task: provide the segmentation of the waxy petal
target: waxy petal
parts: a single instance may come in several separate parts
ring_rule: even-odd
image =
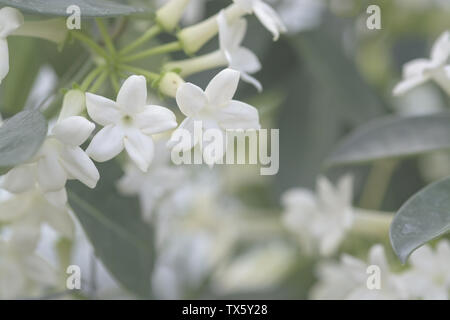
[[[139,76],[133,75],[126,79],[119,91],[117,98],[117,104],[121,110],[127,114],[132,115],[143,110],[141,109],[146,105],[147,99],[147,87],[146,80],[144,76]]]
[[[86,151],[89,156],[96,161],[101,162],[107,161],[113,158],[119,154],[123,150],[124,146],[124,134],[123,130],[119,127],[114,125],[109,125],[102,129],[95,135]]]
[[[206,88],[205,93],[209,100],[209,104],[213,109],[217,109],[226,105],[231,101],[237,89],[240,77],[240,73],[238,71],[230,69],[225,69],[218,74],[214,77]]]
[[[51,192],[58,191],[64,187],[66,183],[67,179],[67,175],[65,171],[59,162],[59,160],[56,154],[50,154],[52,155],[45,156],[39,159],[37,167],[37,175],[36,175],[39,185],[44,192]]]
[[[287,29],[279,16],[275,10],[271,7],[262,1],[254,1],[253,9],[256,16],[266,29],[270,31],[273,35],[273,40],[275,41],[279,39],[280,33],[284,33],[287,32]]]
[[[96,167],[92,161],[84,151],[79,147],[71,147],[69,146],[62,149],[60,156],[61,156],[61,163],[64,168],[68,173],[70,177],[78,180],[87,186],[94,189],[100,177],[98,171]]]
[[[259,116],[257,109],[245,103],[233,100],[228,106],[220,110],[217,116],[217,120],[222,128],[226,130],[227,129],[233,130],[242,129],[242,130],[255,129],[255,130],[260,129]]]
[[[111,100],[95,94],[86,93],[86,103],[87,111],[90,117],[97,123],[101,125],[106,126],[112,124],[116,124],[120,122],[123,116],[116,103]]]
[[[152,105],[150,106],[146,106],[142,112],[138,113],[135,117],[134,121],[138,128],[142,130],[143,133],[148,135],[160,133],[174,128],[177,126],[176,117],[174,113],[170,110],[160,106]]]
[[[191,83],[184,83],[178,88],[176,95],[176,100],[179,108],[182,113],[188,117],[194,117],[199,112],[207,106],[208,102],[206,95],[201,88]]]
[[[24,18],[20,11],[14,8],[9,7],[5,7],[0,10],[0,38],[5,38],[18,28],[24,23]]]
[[[153,158],[154,154],[154,143],[151,137],[144,134],[140,131],[136,129],[132,129],[127,132],[124,141],[125,148],[128,154],[132,160],[138,167],[141,171],[146,172]]]
[[[64,119],[56,123],[52,130],[52,134],[59,140],[68,145],[73,146],[78,146],[85,142],[89,137],[95,128],[95,124],[89,121],[83,117],[77,116],[73,116]]]
[[[15,193],[21,193],[32,189],[35,185],[34,166],[30,165],[22,165],[12,169],[4,176],[0,187],[10,192]]]

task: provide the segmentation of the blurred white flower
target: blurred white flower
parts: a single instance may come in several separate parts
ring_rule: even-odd
[[[45,223],[50,226],[62,236],[70,239],[73,237],[74,229],[73,219],[70,216],[68,207],[66,206],[67,198],[67,194],[65,189],[54,193],[44,193],[37,188],[20,194],[8,194],[0,202],[0,224],[5,223],[26,228],[28,236],[32,240],[28,242],[32,245],[36,245],[40,232],[41,225]],[[22,243],[25,248],[26,246]]]
[[[302,189],[294,189],[286,192],[282,198],[282,203],[284,207],[283,222],[286,228],[298,237],[301,245],[307,253],[312,254],[318,251],[320,255],[330,255],[336,251],[353,222],[352,195],[352,178],[349,176],[345,176],[339,180],[336,188],[324,177],[320,177],[317,182],[317,195],[315,195],[308,190]]]
[[[441,240],[436,246],[436,250],[432,250],[429,246],[424,246],[415,251],[410,258],[411,269],[405,272],[402,278],[413,299],[449,300],[450,283],[450,275],[448,271],[448,267],[450,263],[450,243],[446,240]]]
[[[187,173],[185,169],[181,167],[170,165],[170,155],[169,151],[166,147],[165,141],[158,141],[155,145],[155,157],[147,173],[143,174],[134,164],[129,163],[124,167],[125,175],[119,180],[117,185],[120,192],[126,195],[136,195],[139,197],[143,219],[149,222],[152,221],[155,210],[157,210],[159,202],[168,198],[170,199],[171,193],[176,191],[187,177]]]
[[[154,156],[154,144],[151,135],[159,133],[175,128],[177,124],[175,116],[169,109],[160,106],[152,105],[147,105],[147,87],[145,77],[132,75],[123,84],[118,94],[116,102],[98,95],[86,93],[86,105],[89,116],[97,123],[104,126],[94,137],[86,152],[95,160],[101,162],[107,161],[115,157],[125,148],[132,161],[137,165],[140,170],[146,172]]]
[[[269,243],[269,244],[252,250],[233,259],[227,264],[221,267],[215,274],[213,280],[214,289],[223,294],[243,292],[254,292],[262,290],[266,290],[279,284],[285,278],[295,262],[295,250],[281,243]]]
[[[176,97],[177,103],[182,113],[187,117],[173,134],[168,143],[169,148],[176,145],[180,136],[179,130],[185,130],[190,133],[191,138],[190,141],[183,139],[179,147],[183,151],[189,150],[195,146],[200,142],[204,146],[209,144],[196,134],[194,134],[194,126],[195,122],[201,122],[203,129],[218,129],[222,131],[224,137],[226,129],[241,129],[243,130],[260,128],[258,111],[253,107],[245,103],[238,101],[232,99],[237,89],[240,76],[240,72],[230,69],[225,69],[215,76],[204,91],[197,86],[191,83],[182,84],[178,89]],[[217,152],[212,159],[206,160],[207,163],[214,163],[221,159],[226,151],[224,146],[223,153]]]
[[[88,156],[79,146],[87,140],[93,131],[95,127],[93,123],[82,117],[78,116],[73,116],[57,122],[44,142],[41,148],[29,163],[11,169],[4,177],[1,187],[13,193],[19,193],[27,191],[34,188],[37,184],[42,191],[47,192],[57,192],[64,188],[68,179],[77,179],[89,187],[94,189],[99,179],[99,173],[93,162]]]
[[[7,37],[23,24],[24,20],[23,15],[16,9],[9,7],[4,7],[0,9],[0,84],[9,72],[9,52],[7,40]]]
[[[279,39],[280,33],[284,33],[288,31],[280,18],[277,12],[271,7],[261,0],[233,0],[236,5],[237,5],[248,14],[254,13],[256,16],[266,29],[267,29],[273,34],[273,38],[275,41]]]
[[[397,274],[392,273],[389,266],[385,255],[384,248],[380,245],[374,245],[369,252],[368,263],[351,256],[344,254],[339,263],[326,261],[321,263],[317,269],[318,283],[311,289],[310,296],[313,299],[328,299],[339,300],[343,299],[356,300],[376,300],[407,299],[409,296],[403,282]],[[381,281],[379,290],[375,288],[369,289],[367,285],[368,278],[370,275],[367,271],[368,266],[376,266],[379,268]]]
[[[241,44],[244,39],[247,29],[247,21],[241,17],[230,24],[228,21],[224,10],[222,10],[219,14],[217,18],[219,29],[219,37],[220,49],[227,61],[230,68],[239,71],[243,80],[255,86],[258,91],[262,92],[262,86],[260,82],[253,77],[248,74],[257,73],[261,68],[261,64],[257,56],[250,50],[241,46]]]
[[[40,196],[36,193],[27,193],[29,194],[12,195],[10,199],[4,200],[0,202],[0,224],[9,223],[3,226],[0,233],[0,299],[9,299],[26,298],[35,295],[41,294],[50,287],[57,286],[61,274],[45,260],[36,254],[36,250],[40,236],[41,219],[44,215],[48,217],[52,216],[51,222],[55,222],[55,218],[60,221],[62,220],[56,216],[62,213],[57,211],[55,207],[47,203],[44,197]]]
[[[446,66],[450,52],[450,32],[446,31],[435,42],[431,50],[431,59],[416,59],[406,63],[403,67],[403,80],[398,84],[397,84],[393,90],[393,95],[401,95],[413,88],[424,83],[429,80],[435,80],[446,92],[450,93],[450,85],[449,70]]]
[[[316,27],[321,23],[324,10],[325,12],[326,5],[323,0],[282,0],[277,7],[277,11],[278,11],[289,32],[298,32],[312,29]]]

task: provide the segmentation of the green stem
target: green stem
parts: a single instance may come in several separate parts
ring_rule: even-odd
[[[111,83],[113,87],[117,94],[120,89],[118,77],[115,73],[112,73],[110,74],[111,78],[110,76]]]
[[[73,31],[71,34],[78,40],[83,43],[91,49],[100,56],[104,58],[109,61],[111,59],[110,58],[105,50],[101,47],[94,41],[90,38],[82,33],[78,31]]]
[[[121,59],[122,62],[130,62],[142,59],[148,57],[161,54],[164,54],[177,51],[182,50],[182,46],[180,42],[176,41],[178,42],[174,42],[156,47],[150,49],[139,53],[134,55],[128,56]]]
[[[97,67],[90,72],[85,78],[80,87],[80,90],[85,91],[87,91],[89,87],[91,84],[95,79],[105,68],[105,67],[101,66],[103,67]]]
[[[140,37],[122,49],[121,49],[119,53],[120,55],[124,55],[132,51],[146,42],[150,40],[159,34],[163,30],[157,25],[155,25],[148,30]]]
[[[392,221],[394,215],[392,213],[384,212],[372,211],[360,209],[355,208],[354,222],[351,229],[351,233],[358,235],[368,236],[383,237],[387,237],[389,233],[389,228]]]
[[[394,159],[387,159],[385,160],[381,160],[373,164],[370,172],[362,195],[360,199],[360,206],[364,208],[373,209],[379,209],[382,204],[393,173],[398,164],[398,160]]]
[[[123,65],[123,64],[118,66],[119,69],[122,70],[137,74],[143,75],[150,81],[159,79],[160,75],[157,73],[152,72],[139,68],[127,65]]]
[[[104,40],[106,46],[110,52],[111,54],[115,54],[116,51],[114,47],[113,43],[105,25],[104,25],[103,21],[98,18],[95,19],[101,35],[103,40]]]
[[[100,75],[92,86],[90,90],[91,93],[96,93],[100,88],[102,86],[108,75],[108,73],[105,69]]]

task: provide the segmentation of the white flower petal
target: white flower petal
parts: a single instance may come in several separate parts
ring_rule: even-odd
[[[233,52],[231,56],[232,61],[231,62],[230,67],[235,69],[241,71],[248,73],[255,73],[261,70],[261,64],[257,56],[250,50],[246,48],[240,48]]]
[[[285,26],[275,10],[268,5],[262,1],[255,1],[253,8],[255,14],[259,20],[264,26],[267,29],[273,34],[273,39],[274,41],[278,40],[280,33],[285,33],[287,30]]]
[[[412,89],[420,85],[429,80],[429,76],[417,76],[415,77],[407,78],[396,85],[393,90],[393,95],[398,96],[402,95]]]
[[[43,220],[47,223],[62,236],[69,239],[73,239],[75,232],[75,225],[73,220],[69,214],[67,207],[60,207],[54,206],[49,203],[45,204],[45,211],[43,211]]]
[[[20,11],[14,8],[9,7],[5,7],[0,10],[0,38],[5,38],[18,28],[24,23],[24,18]]]
[[[243,81],[248,83],[252,85],[256,88],[258,92],[262,92],[263,91],[263,87],[261,83],[255,78],[246,73],[242,72],[241,75],[241,77]]]
[[[219,14],[217,18],[219,29],[219,38],[220,46],[221,50],[226,51],[231,51],[240,47],[240,45],[244,39],[247,29],[247,24],[246,20],[241,18],[235,21],[231,24],[228,23],[226,15],[223,9]]]
[[[446,31],[436,40],[431,50],[431,59],[434,64],[441,65],[445,64],[450,54],[450,32]]]
[[[379,266],[382,272],[386,271],[386,273],[389,269],[389,266],[387,260],[384,249],[382,245],[375,245],[370,249],[369,254],[369,263],[375,265]]]
[[[117,99],[117,103],[120,109],[124,112],[128,114],[132,115],[140,111],[146,105],[147,97],[147,89],[146,80],[144,76],[140,76],[132,75],[124,82],[118,94]]]
[[[145,106],[145,110],[135,115],[135,123],[139,129],[141,129],[143,133],[149,135],[163,132],[174,128],[177,126],[176,117],[174,113],[167,108],[155,105]]]
[[[191,83],[184,83],[178,88],[176,95],[176,100],[179,108],[181,112],[185,115],[189,117],[193,117],[201,110],[207,106],[208,100],[205,94],[202,89],[195,85]]]
[[[68,173],[70,177],[78,180],[86,185],[91,188],[95,188],[100,176],[98,171],[96,167],[92,161],[84,151],[79,147],[72,147],[68,146],[62,149],[60,154],[61,158],[60,160],[61,164]]]
[[[31,189],[35,186],[35,180],[34,173],[32,165],[21,165],[10,170],[3,178],[3,180],[0,186],[4,189],[10,192],[15,193],[21,193],[27,191]]]
[[[67,203],[68,199],[67,194],[67,192],[65,188],[62,189],[54,192],[48,192],[44,194],[45,199],[51,204],[54,206],[59,207],[64,207]]]
[[[173,148],[176,146],[178,151],[183,151],[185,152],[191,149],[196,145],[197,145],[199,141],[199,137],[194,137],[194,124],[195,120],[193,118],[187,117],[180,125],[172,134],[170,139],[167,143],[167,148]],[[191,139],[185,139],[179,140],[183,137],[182,133],[184,132]]]
[[[425,59],[415,59],[411,61],[410,61],[405,64],[404,65],[402,70],[403,76],[403,78],[407,79],[408,78],[418,76],[422,76],[425,70],[426,70],[432,67],[432,65],[429,60]]]
[[[113,158],[119,154],[123,150],[124,146],[124,134],[123,130],[119,127],[114,125],[108,125],[101,130],[95,135],[86,151],[87,154],[93,159],[99,162],[107,161]]]
[[[37,180],[41,188],[45,192],[51,192],[58,191],[64,187],[67,179],[67,175],[65,171],[59,162],[59,160],[56,154],[50,154],[39,159],[37,167]]]
[[[5,78],[9,71],[9,57],[8,44],[6,40],[0,38],[0,85],[2,81]]]
[[[124,140],[124,144],[128,154],[133,161],[138,167],[141,171],[146,172],[153,158],[154,154],[154,143],[151,137],[144,134],[139,130],[135,129],[130,129],[132,130],[127,131],[126,136]]]
[[[86,103],[87,111],[90,117],[97,123],[104,126],[118,123],[122,118],[122,114],[114,101],[95,94],[86,93]]]
[[[73,116],[64,119],[56,123],[52,130],[52,134],[58,139],[64,143],[71,146],[78,146],[85,142],[89,137],[95,128],[95,124],[80,116]]]
[[[57,284],[59,279],[58,278],[58,272],[46,261],[37,255],[33,254],[26,257],[22,260],[24,270],[27,277],[36,282],[42,285],[47,286],[53,286]]]
[[[217,120],[223,129],[228,129],[233,130],[240,129],[244,130],[251,129],[260,129],[259,117],[257,109],[245,103],[233,100],[224,108],[220,109],[217,115]]]
[[[225,69],[216,75],[210,82],[205,91],[206,96],[208,97],[209,105],[213,108],[219,108],[229,103],[232,99],[237,89],[240,77],[240,73],[238,71],[230,69]]]
[[[80,115],[85,108],[86,102],[86,96],[84,92],[80,90],[73,89],[67,92],[64,96],[63,104],[59,115],[58,122],[64,119],[72,116],[76,116]]]

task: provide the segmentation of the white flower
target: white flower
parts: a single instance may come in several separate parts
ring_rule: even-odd
[[[25,298],[29,295],[28,290],[32,285],[36,286],[43,291],[44,288],[57,285],[58,278],[56,270],[46,261],[34,253],[34,247],[23,247],[24,239],[28,237],[27,233],[28,229],[15,229],[9,241],[0,240],[0,299],[10,299]]]
[[[4,177],[1,187],[13,193],[19,193],[27,191],[38,185],[41,190],[45,192],[57,192],[64,188],[68,179],[77,179],[89,187],[94,189],[99,179],[99,173],[93,162],[88,156],[79,146],[87,140],[93,131],[95,127],[93,123],[82,117],[78,116],[74,116],[58,121],[53,128],[40,149],[30,162],[11,169]]]
[[[412,297],[416,299],[430,299],[434,300],[439,299],[444,300],[448,300],[450,287],[450,275],[448,271],[448,267],[450,263],[450,243],[446,240],[441,240],[437,245],[434,251],[428,246],[423,246],[413,253],[410,258],[411,269],[405,272],[403,279]]]
[[[247,29],[247,20],[240,18],[231,24],[228,23],[224,9],[219,14],[217,19],[219,28],[219,35],[220,49],[227,61],[230,68],[234,69],[241,72],[241,76],[243,80],[255,86],[260,91],[262,91],[261,83],[249,75],[258,71],[261,69],[261,64],[257,56],[250,50],[241,46],[241,44],[244,39]]]
[[[214,288],[222,293],[227,294],[242,292],[255,292],[269,289],[279,284],[285,278],[295,262],[296,253],[295,250],[281,243],[275,242],[251,250],[239,256],[226,265],[220,268],[215,274],[213,278],[213,284]]]
[[[5,7],[0,10],[0,84],[9,72],[9,55],[7,39],[6,39],[9,35],[23,24],[24,20],[23,15],[16,9],[9,7]]]
[[[336,188],[324,177],[319,178],[317,182],[317,195],[315,195],[308,190],[300,189],[294,189],[289,191],[283,195],[282,201],[285,211],[283,217],[283,222],[287,229],[298,237],[303,248],[310,254],[318,250],[320,255],[330,255],[338,248],[346,233],[352,225],[354,216],[352,206],[352,180],[350,176],[346,176],[340,179]]]
[[[384,249],[381,245],[374,245],[369,252],[368,263],[348,255],[343,255],[339,263],[329,262],[325,262],[319,265],[317,274],[319,281],[313,288],[310,293],[311,299],[328,299],[339,300],[343,299],[356,300],[377,300],[400,299],[407,299],[409,295],[402,280],[390,270],[385,254]],[[377,266],[379,271],[380,286],[379,290],[375,288],[369,289],[367,285],[368,278],[371,274],[367,272],[369,266]]]
[[[275,41],[278,40],[280,33],[285,33],[287,30],[285,26],[276,11],[271,7],[261,0],[233,0],[235,4],[241,7],[245,12],[249,14],[254,13],[259,20],[264,26],[267,29],[272,33]]]
[[[67,194],[65,189],[54,193],[44,193],[36,188],[27,192],[19,194],[8,194],[7,198],[0,202],[0,225],[5,223],[21,227],[18,229],[26,229],[27,241],[21,241],[22,247],[35,246],[40,235],[40,227],[44,223],[49,225],[62,236],[71,239],[74,233],[74,223],[70,216],[67,204]]]
[[[138,195],[141,206],[142,215],[145,220],[151,222],[158,207],[159,202],[169,197],[171,202],[170,195],[179,188],[186,178],[186,171],[181,167],[170,165],[170,154],[166,147],[165,140],[155,143],[155,158],[147,173],[143,174],[134,164],[130,163],[124,167],[125,175],[119,180],[117,185],[120,192],[126,195]]]
[[[393,90],[393,95],[400,95],[419,85],[420,85],[429,80],[434,80],[445,90],[450,93],[450,80],[446,66],[450,52],[450,32],[446,31],[437,39],[431,50],[431,59],[415,59],[405,64],[403,68],[403,79]]]
[[[240,72],[230,69],[225,69],[215,76],[204,91],[197,86],[191,83],[182,84],[178,89],[176,97],[177,103],[182,113],[187,117],[173,134],[168,144],[171,148],[178,143],[179,130],[187,130],[192,138],[188,143],[183,143],[180,148],[184,151],[189,150],[200,142],[203,146],[207,144],[206,141],[200,141],[201,138],[194,134],[194,124],[200,121],[204,129],[218,129],[222,131],[239,129],[246,130],[260,128],[258,111],[253,107],[245,103],[238,101],[232,99],[237,89],[240,76]],[[223,153],[213,155],[212,163],[223,157]]]
[[[100,96],[88,93],[86,95],[86,105],[89,116],[96,122],[105,127],[96,134],[86,152],[95,160],[100,162],[107,161],[115,157],[125,148],[128,154],[141,171],[146,172],[154,156],[154,144],[151,135],[159,133],[175,128],[177,124],[175,116],[169,109],[160,106],[152,105],[147,105],[147,89],[145,76],[130,76],[123,84],[118,94],[116,102]]]

